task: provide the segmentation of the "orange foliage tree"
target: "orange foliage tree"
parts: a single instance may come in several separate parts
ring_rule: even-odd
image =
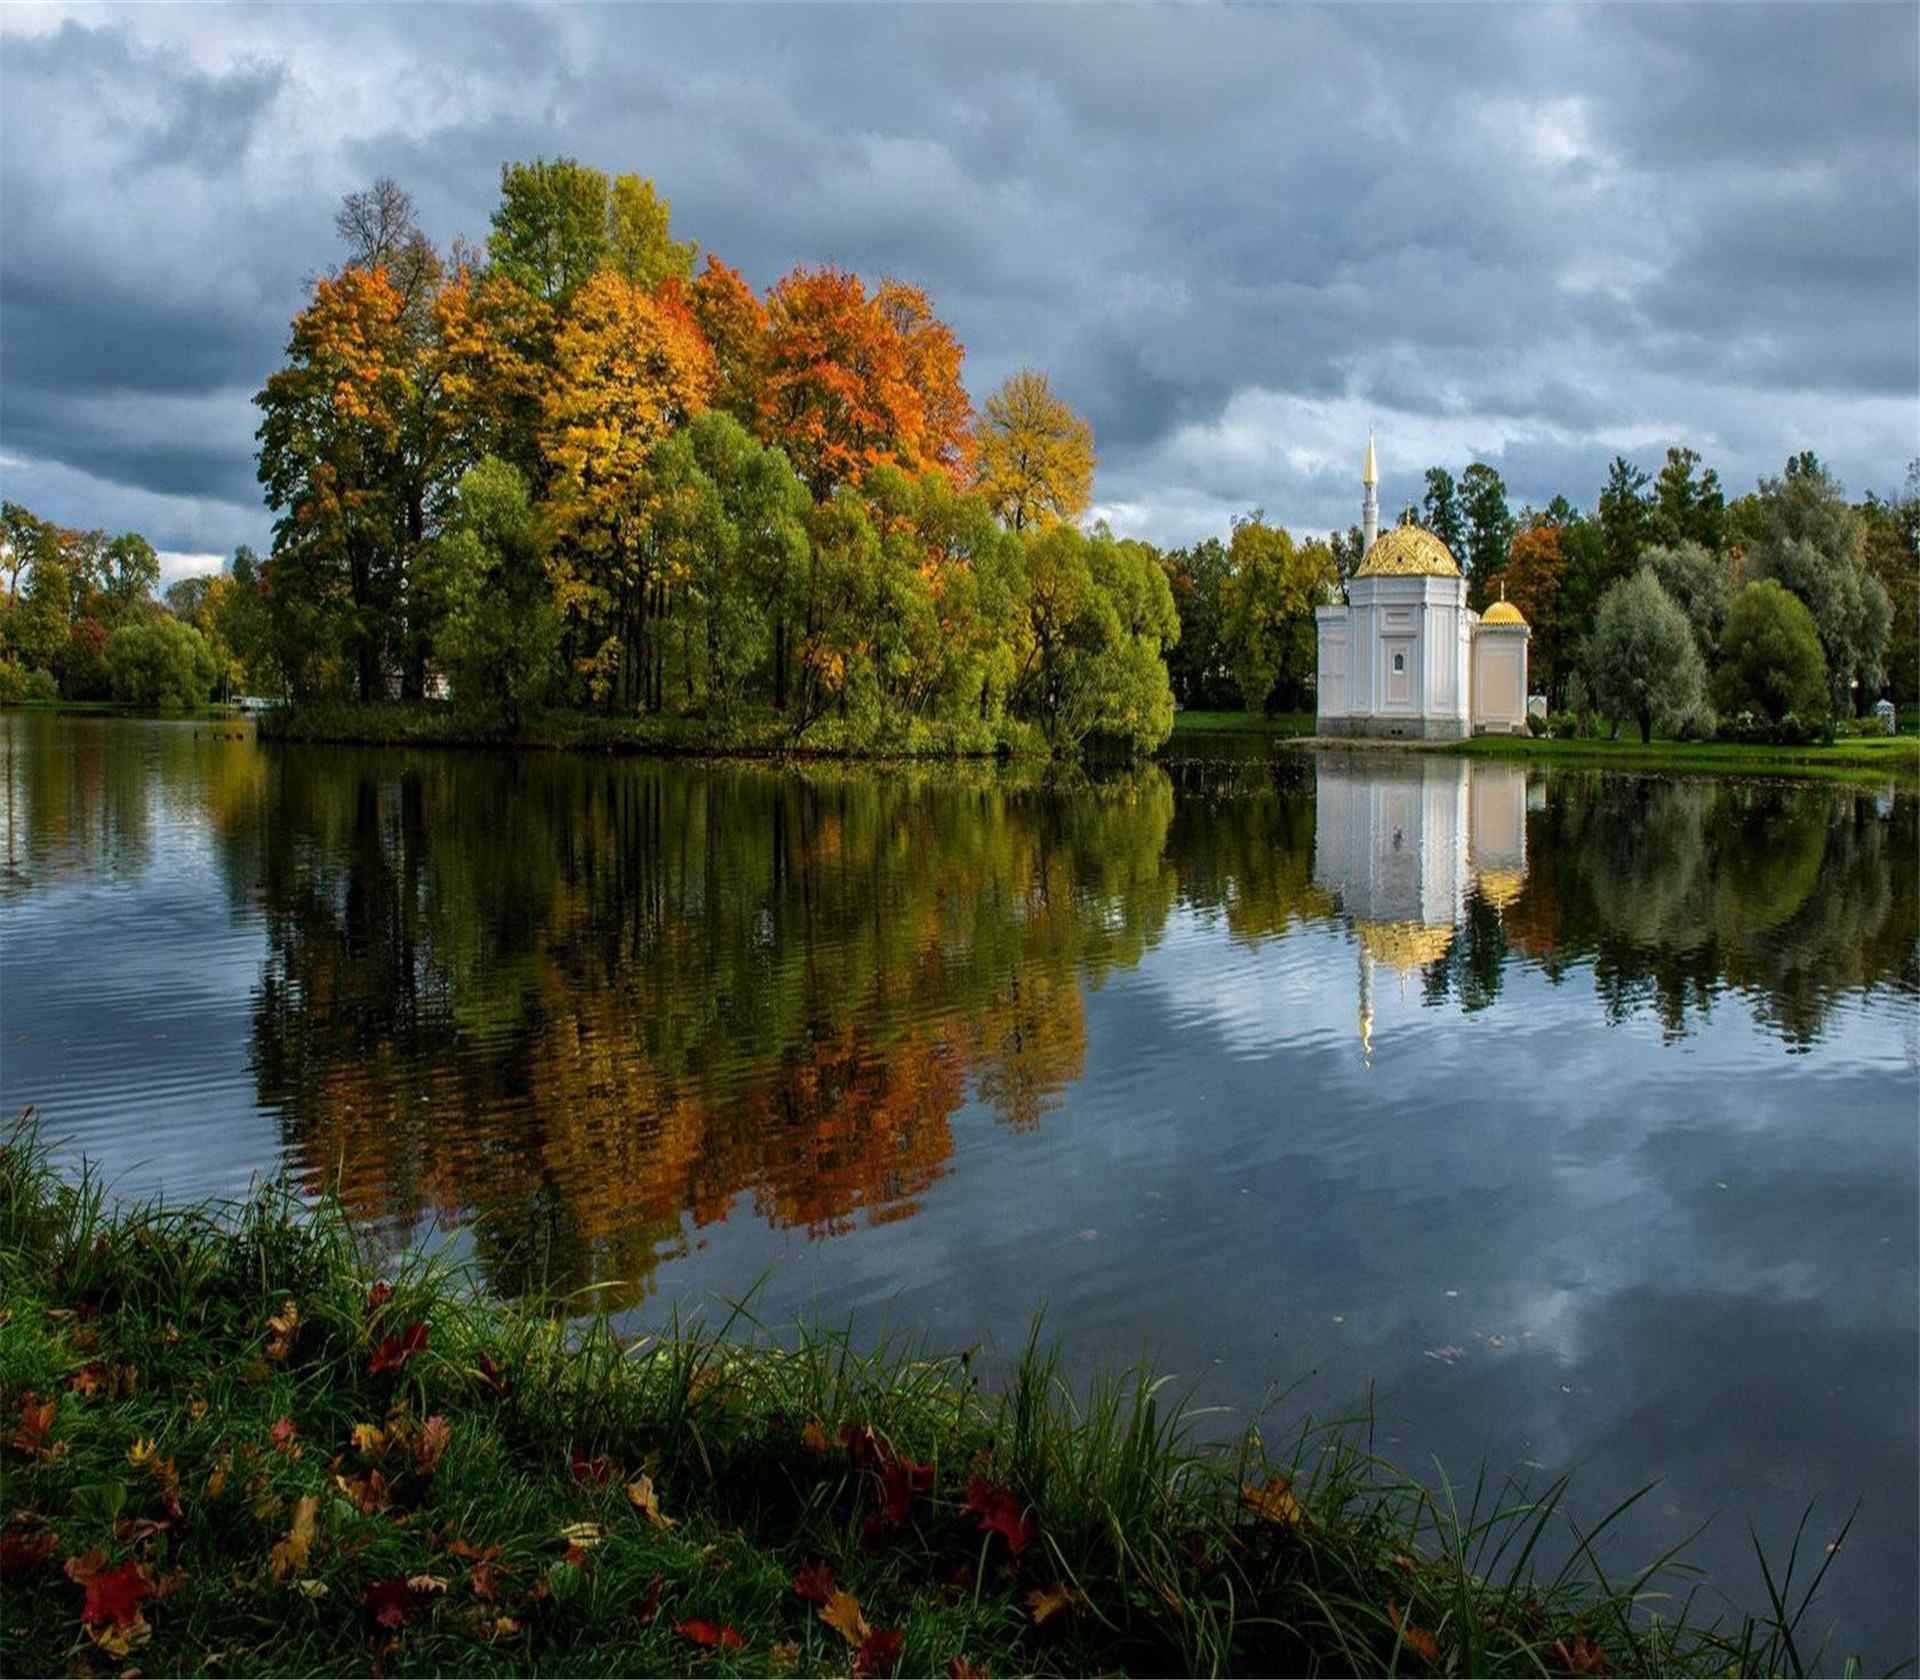
[[[1508,600],[1521,612],[1534,632],[1529,646],[1529,663],[1533,685],[1551,693],[1559,690],[1570,650],[1564,648],[1560,594],[1567,563],[1560,542],[1560,526],[1537,519],[1515,534],[1510,544],[1507,566],[1501,576]]]

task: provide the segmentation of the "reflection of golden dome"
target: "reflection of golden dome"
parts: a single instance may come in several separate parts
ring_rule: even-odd
[[[1389,923],[1361,921],[1354,925],[1363,950],[1377,961],[1387,964],[1404,974],[1415,968],[1442,960],[1453,941],[1454,929],[1450,926],[1429,926],[1409,921]]]
[[[1518,899],[1523,889],[1524,874],[1516,870],[1489,870],[1479,874],[1478,883],[1481,895],[1503,911]]]
[[[1386,575],[1460,577],[1460,568],[1444,542],[1432,533],[1418,526],[1406,525],[1394,528],[1380,535],[1368,550],[1354,574],[1356,578]]]
[[[1514,605],[1503,598],[1490,606],[1482,616],[1482,623],[1489,625],[1515,625],[1524,627],[1527,621]]]

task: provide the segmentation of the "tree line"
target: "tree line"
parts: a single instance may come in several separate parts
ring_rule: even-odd
[[[272,548],[153,598],[159,563],[143,537],[65,530],[7,503],[0,695],[186,703],[249,690],[304,702],[452,699],[509,727],[545,707],[698,719],[777,718],[796,742],[828,715],[878,729],[937,719],[990,746],[1019,731],[1060,752],[1096,734],[1148,749],[1170,730],[1174,708],[1312,709],[1316,605],[1336,596],[1361,559],[1359,528],[1299,538],[1255,509],[1225,535],[1167,551],[1083,526],[1096,462],[1092,429],[1035,369],[1016,372],[976,411],[963,381],[964,349],[918,285],[801,265],[758,295],[735,270],[672,233],[670,205],[649,180],[558,159],[505,164],[486,241],[438,250],[419,228],[409,194],[387,178],[345,198],[334,220],[343,260],[316,281],[259,396],[258,474],[275,520]],[[1733,501],[1695,451],[1674,447],[1657,475],[1618,457],[1589,511],[1561,497],[1516,511],[1492,465],[1428,469],[1422,501],[1405,509],[1461,558],[1477,609],[1505,593],[1533,625],[1532,673],[1553,707],[1694,729],[1708,713],[1850,713],[1883,692],[1920,699],[1920,462],[1900,497],[1852,502],[1811,453]]]
[[[1903,494],[1852,501],[1815,454],[1801,452],[1748,493],[1728,501],[1716,471],[1691,449],[1674,447],[1657,475],[1617,456],[1590,510],[1557,495],[1543,508],[1512,508],[1502,476],[1487,463],[1427,469],[1423,499],[1400,510],[1399,521],[1433,530],[1458,558],[1469,581],[1469,605],[1480,612],[1504,595],[1531,625],[1530,678],[1554,711],[1587,712],[1678,730],[1710,728],[1710,713],[1818,720],[1855,715],[1883,694],[1905,703],[1920,701],[1920,460],[1910,464]],[[1254,515],[1236,524],[1229,541],[1210,538],[1164,556],[1181,622],[1181,640],[1168,656],[1174,693],[1184,708],[1312,709],[1316,649],[1310,606],[1335,594],[1363,557],[1360,527],[1298,542]]]

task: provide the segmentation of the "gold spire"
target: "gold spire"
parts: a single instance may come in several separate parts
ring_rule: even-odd
[[[1362,484],[1371,485],[1377,484],[1378,479],[1373,433],[1370,429]]]

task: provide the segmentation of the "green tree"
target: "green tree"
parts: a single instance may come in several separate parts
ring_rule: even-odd
[[[609,252],[609,205],[607,176],[571,157],[501,165],[501,201],[493,212],[486,250],[493,268],[539,298],[562,306],[606,262]]]
[[[1710,667],[1715,659],[1732,592],[1730,573],[1722,556],[1691,539],[1682,539],[1672,546],[1652,545],[1642,552],[1642,562],[1653,570],[1665,592],[1686,614],[1702,657]]]
[[[1464,553],[1467,539],[1466,519],[1453,476],[1442,466],[1428,468],[1425,475],[1425,491],[1422,504],[1425,528],[1440,538],[1457,557]]]
[[[1335,582],[1330,549],[1320,544],[1296,546],[1286,529],[1268,524],[1258,511],[1235,521],[1229,552],[1229,571],[1221,590],[1223,649],[1247,711],[1262,711],[1273,698],[1297,699],[1312,668],[1315,652],[1313,608],[1329,599]]]
[[[1163,558],[1181,629],[1180,641],[1168,656],[1169,679],[1179,706],[1193,709],[1225,708],[1239,701],[1224,642],[1224,587],[1231,570],[1226,546],[1218,538],[1209,537],[1185,549],[1167,550]]]
[[[448,531],[436,541],[431,571],[446,612],[438,644],[457,698],[491,710],[510,730],[517,728],[527,707],[542,701],[556,673],[560,627],[544,565],[545,551],[541,528],[522,475],[508,463],[488,456],[460,478]]]
[[[159,560],[150,543],[141,535],[128,531],[107,544],[103,553],[97,581],[100,594],[104,597],[110,622],[122,622],[129,613],[149,599],[160,576]]]
[[[6,572],[8,583],[8,605],[18,604],[22,574],[43,560],[60,561],[59,530],[52,523],[39,518],[21,504],[8,501],[0,504],[0,568]]]
[[[652,291],[670,278],[690,282],[698,253],[698,242],[672,240],[669,229],[671,205],[666,197],[657,193],[653,181],[631,173],[614,177],[607,207],[607,255],[611,265],[630,281]]]
[[[1887,593],[1891,610],[1886,659],[1886,691],[1898,704],[1920,702],[1920,461],[1910,463],[1903,493],[1886,501],[1870,494],[1859,510],[1865,529],[1865,547],[1867,566]]]
[[[1638,723],[1643,743],[1651,741],[1653,726],[1676,727],[1698,714],[1705,701],[1705,673],[1690,625],[1681,609],[1667,596],[1651,569],[1642,569],[1611,587],[1603,598],[1586,649],[1587,681],[1601,709],[1616,719],[1630,717]]]
[[[1494,582],[1507,560],[1516,522],[1508,506],[1506,487],[1498,472],[1486,463],[1474,462],[1460,475],[1459,494],[1466,529],[1467,559],[1466,569],[1470,580],[1470,604],[1481,611],[1493,597]]]
[[[1670,549],[1687,542],[1708,550],[1719,550],[1725,539],[1726,512],[1724,495],[1716,472],[1709,467],[1697,480],[1693,475],[1702,458],[1690,448],[1672,447],[1667,450],[1666,463],[1654,483],[1650,533],[1654,541]]]
[[[12,646],[27,669],[59,670],[71,630],[73,594],[66,568],[56,559],[42,558],[33,565],[22,600],[9,616],[9,637]]]
[[[1839,484],[1810,451],[1790,459],[1782,476],[1761,480],[1760,493],[1767,533],[1747,554],[1746,575],[1753,580],[1772,578],[1798,596],[1812,613],[1826,659],[1834,712],[1847,717],[1882,684],[1891,626],[1891,604],[1886,589],[1867,567],[1865,525],[1844,498]]]
[[[124,625],[107,637],[104,658],[115,699],[123,703],[153,707],[190,707],[204,704],[220,673],[217,657],[197,630],[174,619],[162,617]]]
[[[1732,600],[1721,639],[1720,662],[1713,679],[1714,702],[1724,715],[1750,710],[1778,722],[1790,711],[1806,721],[1826,716],[1829,702],[1827,668],[1812,615],[1801,601],[1771,579],[1748,583]]]
[[[1605,593],[1613,584],[1630,576],[1638,566],[1641,552],[1653,539],[1653,516],[1646,472],[1617,455],[1609,467],[1608,480],[1598,499],[1598,523],[1605,550],[1605,564],[1600,593]]]

